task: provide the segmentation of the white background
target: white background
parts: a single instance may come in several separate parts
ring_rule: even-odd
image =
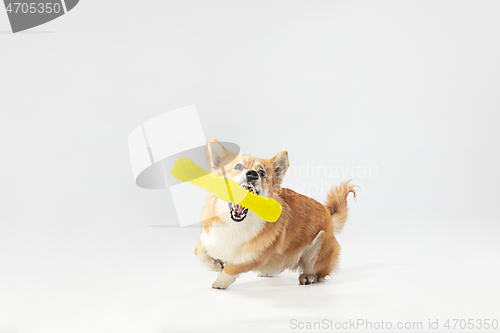
[[[438,319],[441,332],[446,319],[500,319],[498,191],[500,80],[500,2],[494,1],[238,1],[81,1],[71,12],[53,21],[20,34],[11,34],[6,13],[0,10],[0,332],[234,332],[238,331],[289,332],[292,318],[302,322],[323,320],[422,321],[425,332],[429,321]],[[296,274],[288,273],[273,279],[262,279],[248,272],[226,291],[210,289],[216,274],[204,271],[193,255],[200,228],[176,228],[176,217],[169,193],[135,187],[128,157],[127,138],[133,128],[161,113],[196,103],[206,136],[237,143],[245,153],[265,158],[287,149],[293,167],[335,166],[342,169],[375,166],[378,173],[353,179],[364,189],[358,206],[350,201],[351,212],[346,233],[337,236],[343,249],[341,270],[324,283],[299,287]],[[307,175],[286,178],[285,184],[321,201],[325,194],[309,184],[333,184],[352,177],[351,173],[330,178]]]

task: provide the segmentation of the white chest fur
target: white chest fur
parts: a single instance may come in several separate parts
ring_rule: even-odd
[[[238,249],[257,235],[263,228],[266,222],[261,219],[253,212],[249,213],[243,222],[234,222],[229,216],[227,209],[227,202],[225,207],[221,206],[219,217],[224,220],[225,225],[214,224],[208,232],[203,231],[200,239],[205,250],[212,258],[235,264],[238,264],[254,260],[258,253],[238,253]]]

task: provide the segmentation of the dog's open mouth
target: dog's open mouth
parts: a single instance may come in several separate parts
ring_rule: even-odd
[[[242,221],[246,218],[248,211],[248,209],[236,204],[232,203],[228,203],[230,211],[230,215],[233,221],[237,222],[241,222]],[[248,183],[243,183],[245,184],[240,185],[250,192],[259,195],[259,193],[252,184]]]

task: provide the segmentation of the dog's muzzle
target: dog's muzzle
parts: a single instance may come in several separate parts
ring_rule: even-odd
[[[228,203],[229,206],[231,219],[236,222],[240,222],[244,220],[246,217],[248,213],[248,209],[236,204],[232,203]],[[247,183],[242,184],[241,186],[248,190],[250,192],[259,195],[259,193],[252,184],[247,182]]]

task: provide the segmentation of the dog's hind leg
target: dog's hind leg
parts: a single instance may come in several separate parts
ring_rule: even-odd
[[[318,281],[319,280],[323,279],[336,269],[338,265],[340,252],[340,246],[337,241],[333,233],[329,234],[325,234],[325,238],[322,245],[315,263],[314,270],[316,273]]]
[[[311,245],[304,249],[300,258],[298,265],[302,272],[299,277],[299,283],[302,285],[312,284],[318,282],[318,277],[315,269],[316,263],[322,247],[325,231],[321,230],[316,236]]]

